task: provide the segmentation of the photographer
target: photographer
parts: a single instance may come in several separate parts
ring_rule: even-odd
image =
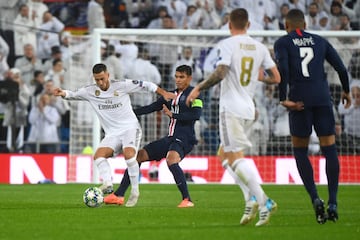
[[[5,109],[4,115],[3,126],[7,127],[7,147],[9,152],[22,152],[24,143],[24,128],[27,123],[27,117],[28,113],[27,109],[29,104],[31,94],[29,88],[24,83],[21,78],[21,74],[20,70],[16,68],[12,68],[8,73],[4,81],[11,81],[15,82],[18,86],[19,90],[17,95],[11,92],[12,89],[8,89],[9,93],[8,100],[4,105]]]

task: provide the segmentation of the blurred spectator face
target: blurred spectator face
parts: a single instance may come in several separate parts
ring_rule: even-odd
[[[23,5],[20,9],[20,15],[23,17],[27,17],[28,19],[29,15],[29,9],[27,5]]]
[[[43,23],[45,23],[51,21],[52,17],[52,14],[51,13],[47,11],[48,12],[44,12],[43,17]]]
[[[22,82],[21,81],[21,72],[17,69],[14,68],[10,70],[11,74],[11,76],[12,80],[18,83]]]
[[[342,10],[342,8],[341,3],[339,3],[335,1],[333,1],[331,5],[331,9],[330,10],[331,14],[335,16],[339,16],[341,14]]]
[[[162,25],[164,29],[169,29],[173,28],[173,22],[172,18],[167,16],[168,17],[163,17],[162,20]]]
[[[309,10],[309,14],[311,17],[315,17],[316,16],[318,12],[318,8],[316,4],[311,4],[309,7],[308,12]]]
[[[326,17],[322,17],[319,21],[319,25],[322,27],[326,27],[328,23],[328,18]]]
[[[48,95],[52,95],[53,93],[54,88],[54,84],[53,81],[49,80],[45,83],[44,87],[45,93],[50,94]]]
[[[267,84],[266,86],[265,84],[265,96],[270,99],[273,99],[274,97],[275,89],[275,85],[271,85]]]
[[[339,19],[340,19],[340,29],[344,29],[348,27],[350,23],[350,21],[347,15],[341,15]]]
[[[63,69],[63,62],[61,61],[57,61],[53,66],[54,73],[55,72],[61,72]]]
[[[285,4],[283,4],[280,8],[280,12],[282,17],[285,17],[289,11],[289,6]]]
[[[39,72],[41,73],[38,73],[34,79],[35,79],[35,81],[41,84],[43,84],[45,81],[45,77],[43,72]]]
[[[223,25],[229,22],[230,18],[230,14],[228,13],[224,14],[224,15],[222,19],[222,25]]]
[[[215,0],[215,8],[219,10],[222,10],[224,7],[224,0]]]
[[[359,107],[360,107],[360,87],[358,86],[353,86],[351,89],[351,94],[354,101],[353,105]]]
[[[187,60],[189,60],[192,56],[192,49],[189,47],[185,47],[183,51],[183,57]]]
[[[158,13],[158,17],[161,18],[165,17],[167,14],[168,14],[166,9],[162,8],[160,9],[159,9]]]
[[[34,55],[34,50],[32,45],[30,44],[25,44],[24,49],[24,56],[28,58],[32,58]]]
[[[195,6],[191,5],[192,6],[189,6],[187,10],[187,14],[188,16],[192,16],[195,11],[196,13],[197,8]]]

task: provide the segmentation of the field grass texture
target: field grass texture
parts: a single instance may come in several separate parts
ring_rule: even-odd
[[[328,222],[322,226],[316,222],[312,206],[303,186],[295,185],[263,185],[265,192],[278,203],[278,210],[272,217],[269,225],[261,227],[255,227],[256,220],[245,226],[239,224],[244,208],[244,200],[238,185],[203,184],[190,184],[189,188],[195,207],[184,209],[176,208],[182,199],[175,184],[140,184],[140,200],[135,208],[127,208],[123,206],[103,205],[98,208],[88,208],[82,201],[82,194],[89,184],[70,184],[60,185],[50,184],[28,185],[0,185],[0,239],[73,239],[80,240],[84,239],[155,240],[179,240],[184,239],[211,240],[252,239],[257,240],[264,239],[268,240],[277,239],[315,239],[348,240],[360,238],[360,185],[341,185],[339,189],[339,197],[338,201],[339,219],[338,223]],[[327,191],[326,186],[318,186],[320,195],[327,201]]]

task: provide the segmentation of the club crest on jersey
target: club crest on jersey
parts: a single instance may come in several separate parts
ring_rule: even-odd
[[[143,85],[143,81],[136,80],[132,80],[132,83],[136,85],[139,85],[141,88]]]
[[[114,91],[114,96],[119,96],[119,93],[116,91]]]
[[[100,90],[95,90],[95,96],[99,96],[100,94]]]

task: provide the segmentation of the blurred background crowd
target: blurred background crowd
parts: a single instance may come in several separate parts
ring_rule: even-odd
[[[51,91],[55,87],[70,88],[67,72],[73,52],[69,47],[69,42],[74,35],[91,35],[94,28],[138,28],[161,29],[227,29],[229,14],[232,9],[242,7],[248,10],[251,24],[249,30],[284,30],[284,18],[289,10],[295,8],[301,9],[306,15],[307,29],[317,31],[351,31],[360,29],[360,0],[173,0],[32,0],[9,0],[0,2],[0,77],[0,117],[0,152],[68,153],[70,110],[69,103],[53,96]],[[187,64],[193,67],[193,78],[195,83],[201,81],[212,69],[214,57],[210,47],[204,51],[196,51],[190,46],[185,46],[175,50],[170,47],[149,47],[130,41],[103,40],[101,44],[101,52],[103,60],[109,67],[110,74],[116,79],[130,78],[148,80],[168,89],[175,88],[172,79],[175,67],[181,64]],[[359,38],[334,38],[335,43],[352,45],[348,51],[340,51],[351,77],[351,94],[354,102],[350,109],[344,109],[340,102],[340,82],[332,71],[327,72],[330,90],[333,90],[334,106],[337,122],[337,132],[339,149],[344,154],[360,154],[360,47]],[[277,86],[261,86],[255,100],[258,116],[249,133],[253,137],[254,148],[248,153],[254,155],[277,154],[290,154],[291,150],[287,111],[278,104]],[[210,154],[216,153],[218,139],[216,123],[217,89],[215,88],[207,96],[209,112],[205,111],[198,125],[199,148]],[[153,99],[144,95],[133,99],[134,107],[145,105]],[[144,125],[145,139],[147,129],[159,127],[144,116],[141,120]],[[320,153],[315,135],[310,150],[314,155]],[[13,82],[17,82],[17,88],[13,87]],[[84,46],[77,51],[83,51]]]

